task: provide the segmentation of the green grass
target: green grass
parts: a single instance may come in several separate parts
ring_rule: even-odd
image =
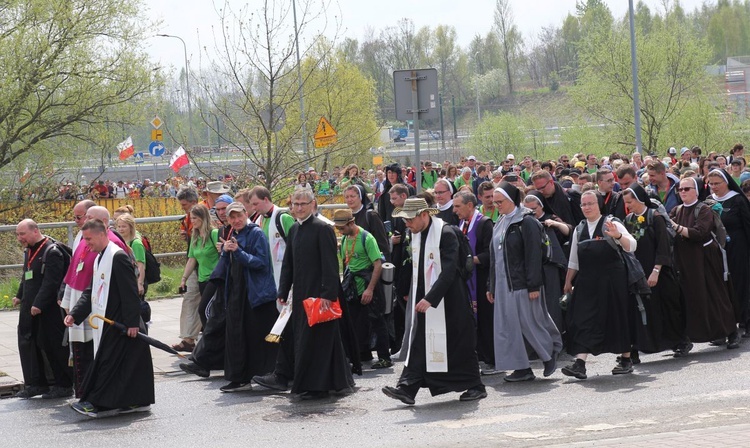
[[[162,262],[161,269],[161,281],[155,284],[150,285],[147,295],[147,300],[151,300],[168,297],[173,297],[177,295],[177,291],[184,268],[184,266],[176,265],[168,265]],[[4,280],[0,282],[0,309],[12,309],[12,299],[15,295],[18,289],[19,281],[18,277]]]

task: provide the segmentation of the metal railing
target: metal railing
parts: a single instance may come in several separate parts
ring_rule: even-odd
[[[68,246],[72,247],[77,231],[77,226],[75,222],[70,221],[68,222],[38,223],[40,230],[49,229],[67,228]],[[139,218],[135,219],[136,223],[140,224],[179,221],[186,215],[170,215],[170,216]],[[318,210],[330,210],[347,208],[346,204],[324,204],[318,206]],[[182,256],[187,256],[187,251],[155,254],[154,255],[157,259],[169,257]],[[17,225],[0,225],[0,232],[15,232]],[[0,270],[11,269],[19,269],[23,268],[23,264],[13,264],[11,265],[0,265]],[[279,211],[288,211],[288,208],[279,207]]]

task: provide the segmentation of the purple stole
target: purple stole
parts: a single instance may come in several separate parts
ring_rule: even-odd
[[[472,272],[472,276],[467,280],[467,285],[469,292],[469,298],[472,309],[476,320],[477,314],[477,275],[476,264],[475,268]],[[476,213],[466,235],[468,239],[473,255],[476,256],[477,232],[478,227],[477,224],[483,215],[480,213]],[[459,224],[459,228],[463,230],[464,221],[462,220]]]

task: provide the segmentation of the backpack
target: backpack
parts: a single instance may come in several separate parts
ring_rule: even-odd
[[[144,244],[145,252],[146,264],[145,271],[145,282],[148,284],[158,283],[161,279],[160,263],[158,261],[152,253],[150,243],[148,247]]]
[[[288,212],[280,212],[276,214],[275,221],[275,225],[278,232],[281,237],[286,244],[287,242],[287,236],[283,227],[281,220],[281,216],[284,214],[288,214]]]
[[[457,271],[459,276],[465,281],[471,278],[474,270],[473,253],[468,238],[456,225],[446,224],[456,235],[458,242],[458,254]]]
[[[540,243],[540,248],[542,255],[542,264],[548,264],[552,262],[553,257],[553,253],[551,243],[548,235],[545,230],[543,226],[540,221],[532,216],[530,216],[540,229],[541,236]],[[521,222],[518,226],[519,232],[523,235]]]
[[[670,258],[674,261],[674,243],[676,232],[674,228],[671,223],[671,220],[667,218],[667,213],[663,214],[659,209],[655,210],[648,207],[646,214],[646,224],[650,229],[655,216],[661,217],[665,221],[667,233],[667,243],[669,250]]]
[[[71,262],[73,252],[71,248],[65,244],[50,237],[48,237],[51,244],[47,245],[42,255],[41,275],[43,275],[45,271],[47,255],[52,250],[56,250],[60,252],[63,258],[64,263],[63,268],[63,276],[67,272]],[[65,283],[61,282],[58,292],[57,299],[59,300],[63,297],[65,289]]]
[[[701,202],[699,201],[694,209],[694,217],[697,222],[701,207],[708,207],[711,213],[715,229],[711,233],[712,239],[718,244],[723,260],[723,277],[725,282],[729,280],[729,272],[727,256],[725,247],[728,237],[726,229],[722,221],[721,222],[720,212],[715,208],[720,208],[720,204],[713,199],[709,198]],[[684,205],[680,205],[676,207],[679,214],[679,212]]]

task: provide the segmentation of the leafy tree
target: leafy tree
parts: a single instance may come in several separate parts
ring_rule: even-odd
[[[523,40],[520,32],[514,22],[509,0],[497,0],[494,15],[494,29],[496,33],[501,47],[503,66],[507,77],[508,93],[513,94],[515,73],[522,62],[522,56]]]
[[[708,58],[707,48],[684,26],[675,20],[660,30],[637,38],[639,81],[643,141],[643,150],[650,152],[658,152],[661,133],[672,123],[687,105],[691,104],[707,88],[709,81],[703,68]],[[630,68],[630,51],[629,32],[624,23],[613,25],[611,30],[601,29],[591,34],[584,42],[580,51],[581,69],[577,85],[571,91],[576,104],[583,108],[594,117],[615,128],[622,143],[633,146],[634,138],[632,79]]]
[[[7,166],[15,159],[25,154],[48,150],[59,156],[64,155],[61,144],[74,145],[78,142],[100,143],[95,137],[102,134],[109,123],[131,124],[132,120],[123,110],[153,88],[152,70],[141,48],[141,40],[150,28],[146,20],[137,16],[142,4],[137,0],[9,0],[0,5],[0,64],[3,68],[0,93],[0,168]]]
[[[501,112],[496,114],[490,114],[483,116],[482,121],[477,125],[468,142],[470,151],[488,159],[503,160],[507,153],[522,153],[528,150],[529,145],[526,129],[522,118],[507,112]]]

